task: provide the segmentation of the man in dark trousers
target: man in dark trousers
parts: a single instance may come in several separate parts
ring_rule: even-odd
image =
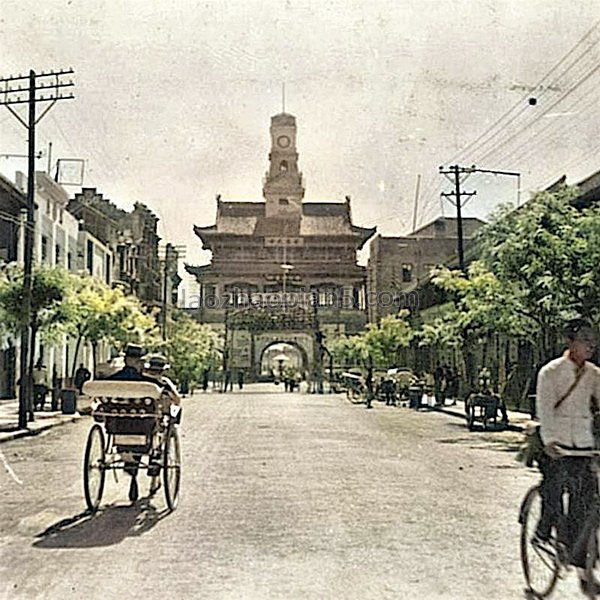
[[[543,511],[535,535],[542,546],[549,537],[553,525],[557,527],[559,541],[565,544],[572,564],[577,568],[583,593],[596,595],[600,593],[600,582],[591,580],[585,568],[587,544],[576,543],[580,537],[588,517],[598,504],[598,482],[591,458],[561,456],[560,448],[587,450],[596,446],[593,428],[594,413],[598,411],[598,399],[600,395],[600,371],[590,360],[598,344],[597,335],[588,323],[582,320],[570,321],[565,330],[565,335],[568,349],[563,355],[545,365],[538,374],[536,395],[541,437],[544,447],[544,455],[538,460],[543,477],[541,491]],[[568,511],[563,512],[563,494],[565,490],[568,495]]]
[[[75,373],[74,380],[75,387],[78,389],[80,395],[82,391],[83,384],[91,378],[91,372],[85,367],[83,363],[81,363]]]

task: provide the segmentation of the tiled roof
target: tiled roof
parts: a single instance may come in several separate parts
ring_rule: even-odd
[[[301,234],[301,219],[300,215],[295,215],[283,218],[281,217],[264,217],[257,219],[256,225],[252,233],[257,236],[263,237],[272,236],[297,236]]]

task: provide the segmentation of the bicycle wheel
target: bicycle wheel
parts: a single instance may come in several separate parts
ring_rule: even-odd
[[[179,493],[181,462],[178,428],[170,425],[165,436],[164,449],[163,472],[163,478],[165,498],[168,507],[172,512],[176,507]]]
[[[536,598],[544,598],[550,594],[556,583],[559,571],[559,562],[556,543],[556,538],[554,532],[548,541],[540,543],[534,538],[541,514],[541,503],[540,486],[535,486],[528,491],[522,504],[519,519],[521,526],[521,538],[520,542],[521,562],[528,589]]]
[[[85,499],[87,506],[90,511],[96,511],[101,501],[105,479],[105,443],[103,429],[96,423],[91,429],[88,435],[84,458],[84,471],[83,475]]]
[[[600,564],[598,538],[598,523],[596,518],[594,522],[589,524],[590,533],[588,539],[586,561],[586,573],[588,581],[598,581],[600,578]],[[587,594],[589,598],[593,599],[597,598],[597,595],[591,591]]]

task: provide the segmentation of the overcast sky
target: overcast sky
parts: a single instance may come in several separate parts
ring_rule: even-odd
[[[300,165],[306,179],[306,201],[332,201],[351,196],[355,224],[377,227],[385,235],[404,234],[411,230],[417,175],[422,175],[417,222],[424,224],[442,212],[452,214],[452,207],[440,204],[439,193],[445,189],[437,167],[457,158],[461,164],[522,172],[522,196],[565,172],[573,183],[600,168],[598,101],[600,32],[592,28],[600,17],[599,0],[278,0],[46,0],[3,0],[0,15],[0,76],[73,66],[76,100],[59,102],[38,125],[38,149],[46,151],[48,141],[53,143],[53,158],[76,157],[86,159],[85,187],[94,187],[125,209],[137,201],[145,202],[160,218],[164,240],[186,245],[188,263],[206,261],[191,226],[214,223],[216,193],[226,200],[262,200],[262,180],[268,164],[270,116],[281,111],[281,83],[286,82],[286,111],[297,116]],[[513,177],[472,176],[464,186],[479,192],[467,205],[467,214],[485,217],[500,199],[516,201],[517,185]],[[0,114],[0,153],[26,153],[26,131],[5,108]],[[26,160],[0,158],[0,171],[12,178],[16,170],[26,170]],[[506,113],[505,119],[469,151],[472,143]],[[575,50],[558,68],[554,68],[575,46]],[[46,169],[46,156],[37,166]]]

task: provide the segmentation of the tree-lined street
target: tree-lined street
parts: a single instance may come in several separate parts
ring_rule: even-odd
[[[385,407],[379,402],[371,412],[336,395],[286,394],[272,384],[251,386],[234,394],[197,394],[184,402],[182,491],[178,510],[167,515],[161,489],[154,500],[128,504],[125,476],[116,484],[109,473],[103,508],[96,516],[85,515],[81,479],[81,462],[90,419],[82,419],[34,437],[4,443],[0,449],[21,485],[4,468],[0,476],[1,513],[0,594],[3,598],[199,598],[300,599],[343,598],[507,599],[523,597],[523,581],[519,563],[517,511],[521,497],[537,476],[513,458],[522,434],[513,431],[469,433],[462,420],[444,414]],[[559,584],[555,598],[573,598],[577,584],[573,576]]]

